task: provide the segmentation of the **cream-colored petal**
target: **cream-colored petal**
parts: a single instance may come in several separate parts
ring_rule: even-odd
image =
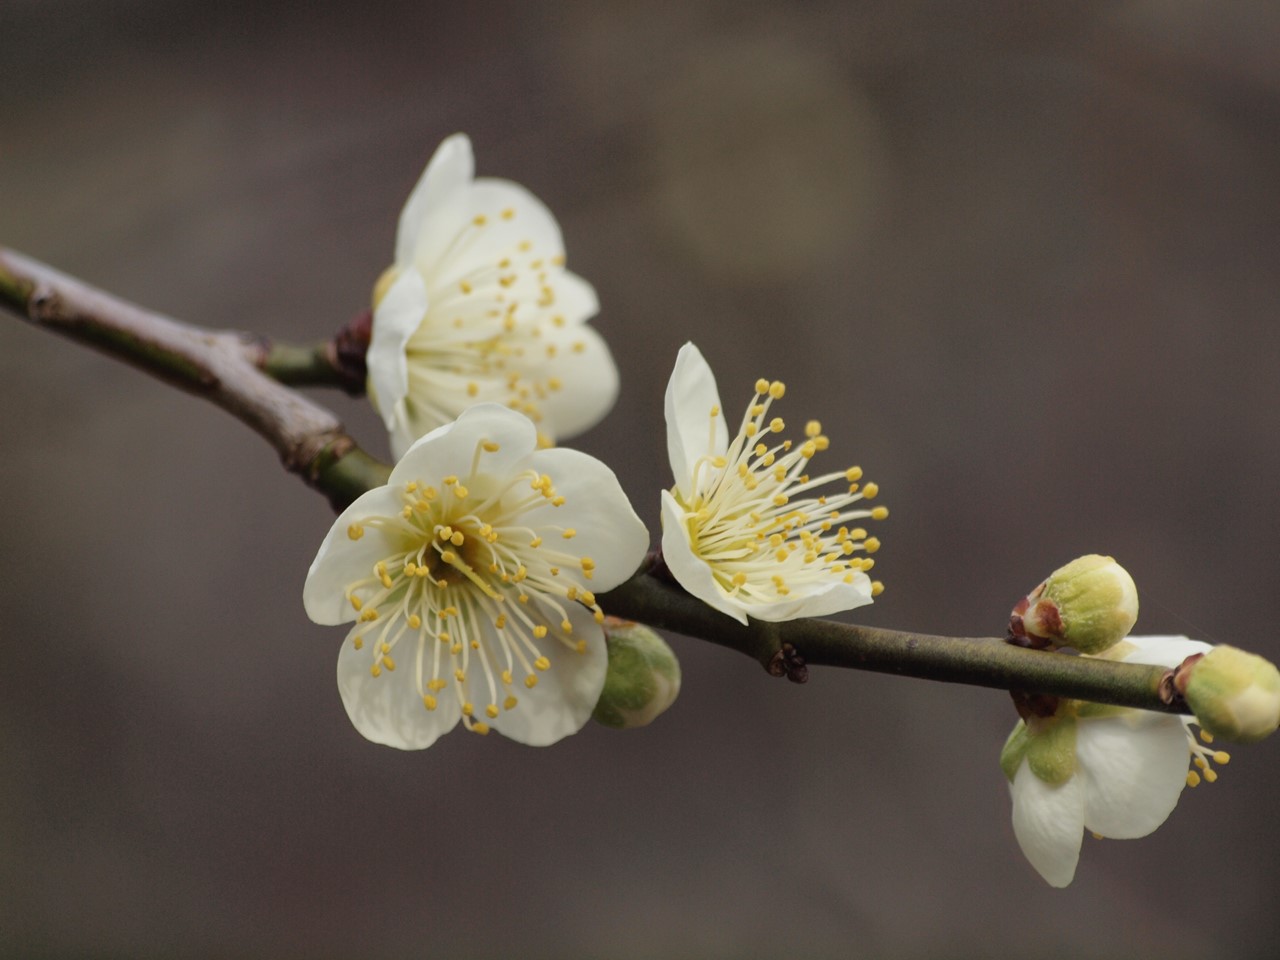
[[[1131,711],[1112,717],[1080,720],[1077,737],[1078,776],[1086,786],[1085,822],[1089,830],[1113,839],[1129,839],[1148,835],[1164,822],[1176,805],[1186,781],[1190,753],[1183,722],[1178,716]]]
[[[576,732],[587,722],[599,699],[607,671],[607,651],[602,628],[594,622],[591,612],[576,603],[567,606],[568,618],[573,628],[572,641],[586,640],[586,647],[582,654],[550,637],[539,640],[539,647],[552,663],[550,669],[537,672],[538,684],[530,690],[519,680],[511,687],[519,703],[514,709],[502,711],[497,718],[488,721],[493,728],[511,739],[532,746],[546,746]],[[547,610],[547,619],[557,622],[560,615]]]
[[[539,273],[561,269],[554,261],[564,256],[564,247],[559,227],[548,208],[526,188],[511,181],[489,178],[480,178],[451,196],[452,202],[442,209],[439,227],[433,224],[421,237],[413,259],[428,277],[438,277],[442,283],[457,282],[479,266],[497,269],[504,260],[511,262],[502,268],[507,275],[523,275],[536,280]]]
[[[668,490],[661,491],[662,553],[664,562],[679,584],[691,595],[745,625],[748,621],[744,605],[728,596],[717,583],[708,564],[694,553],[687,525],[687,515]]]
[[[777,622],[803,617],[820,617],[855,608],[872,602],[871,581],[867,576],[859,571],[853,573],[853,583],[846,583],[836,575],[815,588],[807,587],[793,587],[791,595],[772,602],[746,604],[743,609],[754,619]]]
[[[1051,785],[1039,779],[1024,760],[1016,773],[1011,789],[1013,800],[1013,828],[1020,847],[1029,862],[1051,886],[1061,888],[1069,885],[1074,876],[1083,839],[1085,796],[1081,779],[1075,775],[1058,785]]]
[[[319,624],[333,625],[354,620],[356,615],[346,593],[348,585],[371,576],[374,564],[395,552],[385,533],[375,528],[365,528],[360,539],[351,540],[348,531],[351,525],[373,515],[393,515],[402,508],[398,497],[389,487],[379,487],[364,493],[345,509],[333,524],[321,545],[306,577],[303,594],[304,607],[310,619]]]
[[[508,475],[516,464],[536,448],[536,430],[527,418],[499,404],[478,404],[463,412],[456,421],[438,428],[423,436],[412,445],[392,471],[388,483],[393,486],[412,481],[422,481],[437,487],[446,476],[467,477],[475,459],[477,446],[484,440],[498,444],[498,451],[482,454],[479,461],[482,472],[501,477]]]
[[[699,457],[724,454],[728,446],[728,432],[714,376],[704,357],[695,345],[687,342],[680,350],[666,390],[664,401],[668,452],[677,490],[685,499],[692,495],[693,469]],[[714,419],[710,415],[713,408],[719,409]]]
[[[454,134],[441,143],[408,198],[400,216],[397,234],[395,263],[402,268],[412,263],[416,252],[429,228],[437,233],[449,230],[448,225],[441,222],[441,215],[450,205],[450,199],[459,196],[470,187],[474,172],[474,162],[470,141],[464,134]]]
[[[540,404],[545,416],[544,431],[559,441],[575,436],[597,424],[610,412],[616,400],[619,384],[617,367],[603,338],[590,326],[577,324],[547,337],[548,343],[556,345],[556,358],[531,371],[531,378],[546,383],[552,376],[559,382],[559,389],[552,390]]]
[[[1119,646],[1122,652],[1120,658],[1125,662],[1140,663],[1161,666],[1172,669],[1178,666],[1189,656],[1207,653],[1213,645],[1181,636],[1128,636]]]
[[[427,291],[421,277],[415,269],[400,274],[374,310],[370,343],[365,357],[370,381],[369,395],[382,415],[388,430],[392,430],[402,416],[403,402],[408,390],[409,377],[406,345],[420,325],[428,307]]]
[[[603,592],[616,586],[631,576],[640,565],[649,546],[649,533],[634,511],[612,470],[599,460],[568,447],[537,451],[529,460],[532,467],[552,478],[556,492],[565,498],[562,506],[540,505],[523,517],[525,522],[540,533],[549,546],[559,540],[573,555],[590,557],[595,563],[592,578],[584,582],[594,592]],[[573,538],[565,542],[562,531],[566,528],[576,531]]]
[[[337,665],[337,679],[341,699],[351,721],[359,733],[371,741],[404,750],[423,749],[432,745],[438,737],[452,729],[461,718],[460,707],[451,686],[439,692],[437,710],[427,710],[417,689],[416,678],[409,666],[413,657],[397,652],[404,665],[395,671],[383,670],[377,678],[371,675],[373,644],[367,644],[358,651],[349,639],[342,644]]]

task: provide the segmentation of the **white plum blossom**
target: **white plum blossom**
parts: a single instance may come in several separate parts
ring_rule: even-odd
[[[494,401],[519,409],[537,423],[543,445],[580,433],[597,423],[611,408],[618,392],[618,373],[603,339],[585,323],[599,311],[592,286],[564,268],[564,247],[559,227],[549,210],[523,186],[505,180],[475,177],[470,139],[458,133],[442,142],[408,199],[399,220],[394,262],[375,288],[372,332],[367,357],[369,395],[384,419],[397,458],[419,436],[451,420],[476,403]]]
[[[808,421],[801,443],[778,439],[785,422],[768,416],[772,403],[786,393],[782,382],[759,380],[731,442],[712,370],[696,347],[689,342],[681,348],[665,396],[668,452],[676,486],[662,493],[662,557],[674,577],[689,593],[745,625],[749,616],[767,622],[830,614],[869,603],[884,587],[866,577],[880,542],[855,522],[885,519],[887,507],[864,508],[879,493],[876,483],[859,484],[863,474],[859,466],[814,477],[807,472],[810,460],[830,445],[818,421]],[[820,489],[838,483],[839,487],[825,494]]]
[[[530,746],[550,744],[580,729],[595,707],[605,680],[608,658],[596,594],[620,583],[637,569],[648,546],[648,535],[610,469],[590,456],[566,448],[538,449],[535,427],[526,417],[498,404],[482,404],[416,441],[392,471],[387,485],[364,493],[339,516],[312,563],[304,588],[304,603],[310,619],[326,625],[355,621],[341,647],[337,672],[341,697],[355,728],[369,740],[403,749],[424,749],[460,721],[474,733],[495,730]]]
[[[1129,839],[1146,836],[1156,830],[1172,812],[1185,786],[1217,779],[1211,763],[1227,764],[1230,755],[1201,745],[1189,731],[1194,718],[1063,700],[1056,715],[1018,723],[1005,746],[1000,760],[1012,788],[1014,833],[1027,860],[1052,887],[1065,887],[1073,881],[1085,830],[1104,838]],[[1102,658],[1176,668],[1186,657],[1212,649],[1210,645],[1182,637],[1130,637],[1108,650]],[[1189,759],[1197,769],[1188,770]]]

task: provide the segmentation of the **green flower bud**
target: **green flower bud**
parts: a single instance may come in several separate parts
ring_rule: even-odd
[[[608,652],[608,669],[604,687],[593,714],[595,720],[605,726],[621,729],[645,726],[666,710],[675,700],[680,690],[681,672],[677,658],[667,643],[653,629],[641,624],[607,617],[605,627]]]
[[[1015,606],[1010,620],[1010,631],[1013,636],[1031,641],[1031,645],[1041,647],[1070,646],[1085,654],[1098,654],[1122,640],[1136,622],[1138,611],[1137,589],[1130,575],[1113,558],[1099,555],[1085,555],[1060,568]]]
[[[1175,684],[1185,697],[1200,726],[1211,735],[1235,742],[1251,742],[1263,739],[1280,727],[1280,674],[1275,665],[1260,656],[1226,645],[1218,645],[1201,657],[1189,659],[1175,674]]]
[[[1048,718],[1037,717],[1017,724],[1007,739],[1000,756],[1000,765],[1007,779],[1012,783],[1025,758],[1031,770],[1041,781],[1056,785],[1067,781],[1076,772],[1076,744],[1077,722],[1075,717],[1070,715],[1056,715]]]

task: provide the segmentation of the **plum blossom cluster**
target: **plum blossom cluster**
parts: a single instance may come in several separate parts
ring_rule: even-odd
[[[599,310],[593,287],[566,269],[563,239],[553,215],[517,183],[475,177],[470,142],[459,134],[441,144],[405,205],[396,236],[394,263],[376,284],[367,384],[399,460],[385,485],[364,493],[342,513],[320,547],[303,587],[306,612],[320,624],[350,624],[338,657],[338,687],[350,720],[365,738],[400,749],[422,749],[459,724],[477,735],[495,730],[528,745],[548,745],[580,729],[591,716],[614,728],[645,725],[669,706],[680,690],[679,662],[651,629],[606,617],[607,594],[640,567],[651,540],[613,472],[596,458],[554,445],[606,416],[617,395],[618,373],[603,339],[587,323]],[[1280,726],[1280,671],[1257,656],[1180,637],[1128,637],[1139,611],[1134,581],[1112,558],[1090,554],[1060,568],[1014,607],[1008,639],[1023,646],[1165,667],[1196,719],[1054,698],[1019,700],[1021,718],[1000,755],[1012,796],[1014,835],[1032,866],[1054,887],[1073,881],[1086,829],[1099,837],[1136,838],[1154,831],[1172,812],[1184,787],[1213,781],[1230,758],[1213,739],[1256,740]],[[756,380],[739,415],[724,408],[712,369],[696,346],[687,342],[679,352],[663,401],[673,485],[660,493],[661,560],[687,592],[740,624],[827,615],[871,603],[884,586],[870,577],[881,542],[869,529],[889,515],[859,465],[815,469],[832,444],[816,419],[791,439],[775,407],[787,390],[780,380]]]
[[[377,282],[368,363],[370,396],[385,421],[398,462],[385,486],[365,493],[340,515],[315,557],[303,591],[306,610],[317,623],[351,623],[337,662],[340,696],[356,729],[370,740],[405,749],[425,748],[458,724],[479,735],[495,730],[526,744],[546,745],[578,730],[595,711],[614,725],[636,726],[665,709],[679,689],[678,664],[660,655],[661,638],[648,639],[641,658],[632,628],[615,626],[615,642],[606,644],[605,613],[596,596],[618,585],[639,567],[650,540],[611,469],[585,454],[554,446],[554,441],[588,429],[607,413],[617,394],[617,372],[604,340],[586,323],[599,309],[592,286],[567,270],[559,226],[544,205],[517,183],[475,177],[470,142],[459,134],[441,144],[403,208],[396,238],[394,263]],[[674,487],[662,493],[663,549],[670,571],[689,592],[741,622],[833,613],[869,603],[883,586],[867,576],[880,543],[861,524],[886,518],[887,508],[865,506],[879,491],[854,467],[811,477],[808,464],[830,444],[817,421],[810,421],[800,442],[778,438],[785,425],[769,411],[786,389],[777,381],[759,380],[733,441],[729,440],[710,367],[690,343],[681,350],[665,399]],[[612,664],[617,704],[601,701]],[[637,678],[634,662],[655,673]]]

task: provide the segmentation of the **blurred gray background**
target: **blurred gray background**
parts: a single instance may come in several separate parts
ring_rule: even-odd
[[[661,393],[679,344],[697,341],[732,399],[761,375],[787,381],[786,418],[823,420],[837,466],[859,461],[892,508],[877,569],[888,590],[861,621],[957,635],[999,634],[1011,603],[1051,569],[1083,551],[1114,553],[1142,588],[1141,632],[1180,632],[1280,655],[1272,617],[1280,559],[1280,330],[1280,7],[1272,2],[1115,2],[405,3],[4,0],[0,8],[0,241],[143,304],[195,322],[310,340],[359,311],[391,253],[398,208],[440,139],[460,129],[473,136],[480,173],[523,181],[559,215],[572,268],[595,284],[604,307],[597,322],[620,361],[624,390],[611,418],[575,444],[612,464],[652,530],[667,473]],[[342,631],[311,625],[301,609],[301,580],[333,514],[235,420],[113,361],[0,316],[0,609],[0,956],[309,958],[1258,957],[1280,936],[1280,743],[1240,749],[1218,784],[1188,792],[1166,826],[1142,842],[1087,841],[1075,886],[1050,891],[1019,855],[996,755],[1016,715],[1000,692],[821,669],[804,688],[772,680],[744,656],[676,636],[686,687],[672,711],[647,731],[588,730],[546,751],[456,734],[424,753],[403,754],[363,742],[344,716],[332,675]],[[373,451],[386,437],[365,403],[319,392]]]

